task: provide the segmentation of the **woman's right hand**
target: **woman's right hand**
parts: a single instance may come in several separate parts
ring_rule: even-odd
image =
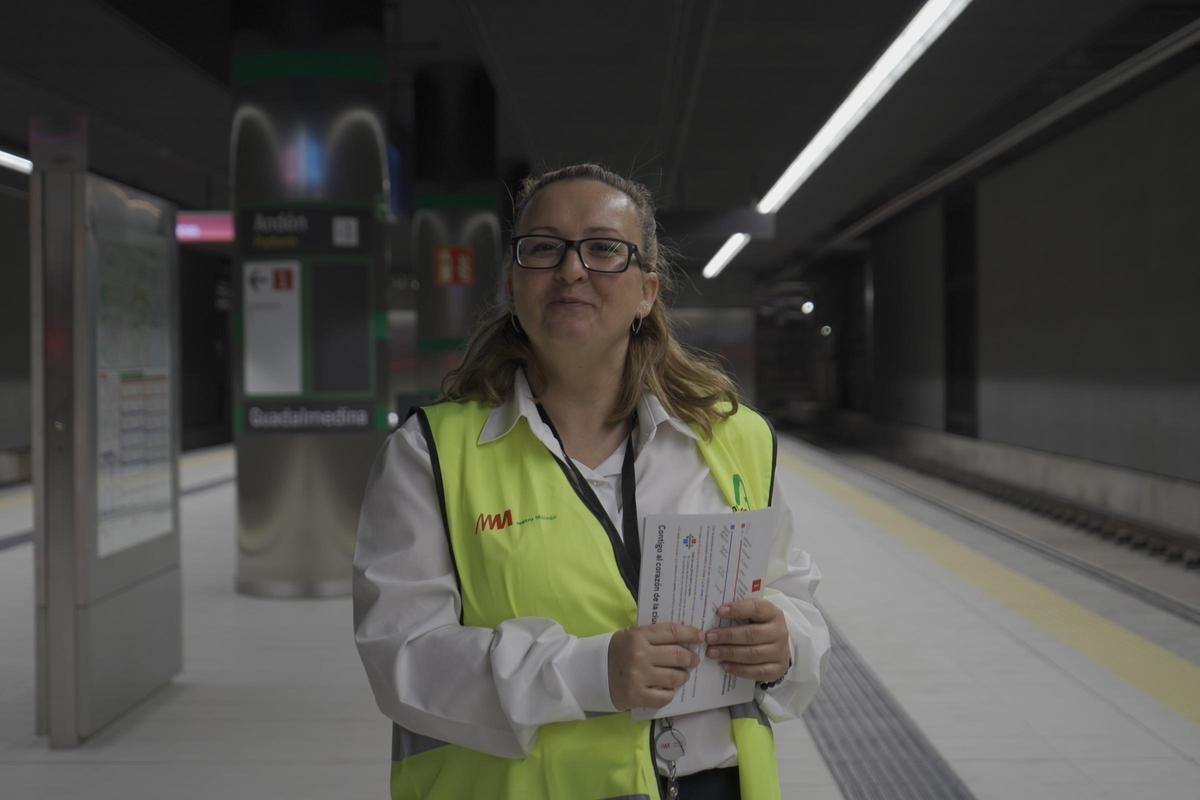
[[[696,628],[676,623],[660,623],[651,625],[633,627],[615,633],[611,638],[608,650],[608,671],[610,695],[614,705],[619,711],[636,707],[649,708],[660,708],[671,701],[677,689],[686,682],[689,672],[700,663],[700,657],[687,647],[703,642],[703,632]]]

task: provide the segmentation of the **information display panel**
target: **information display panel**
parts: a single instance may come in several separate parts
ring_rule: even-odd
[[[162,218],[170,213],[169,205],[91,175],[86,182],[87,199],[85,260],[95,285],[96,451],[96,553],[101,559],[174,531],[174,498],[171,387],[172,382],[171,279],[174,243]]]
[[[317,260],[312,266],[313,393],[318,394],[360,394],[373,392],[372,377],[373,356],[371,323],[373,310],[371,263],[365,260],[328,262]]]
[[[247,261],[243,268],[244,372],[244,392],[246,396],[274,396],[297,395],[303,393],[303,386],[302,274],[300,262],[296,260],[271,260],[267,261]]]

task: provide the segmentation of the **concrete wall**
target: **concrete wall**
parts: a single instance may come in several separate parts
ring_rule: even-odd
[[[21,192],[0,186],[0,451],[27,449],[30,444],[29,420],[30,404],[29,284],[30,262],[28,243],[28,199]]]
[[[1200,68],[1194,68],[985,179],[979,190],[979,438],[1200,482],[1200,146]]]
[[[871,252],[874,274],[874,353],[873,414],[884,420],[944,430],[945,410],[945,372],[942,215],[939,201],[923,205],[888,225],[872,238]]]

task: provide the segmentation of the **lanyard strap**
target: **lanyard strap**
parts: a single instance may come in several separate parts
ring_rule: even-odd
[[[615,526],[592,488],[566,451],[562,440],[544,407],[540,403],[536,405],[540,418],[549,428],[561,448],[566,461],[567,473],[578,495],[601,524],[615,545],[619,542],[623,544],[623,553],[614,546],[622,572],[636,600],[638,592],[638,577],[640,573],[641,555],[636,498],[636,482],[634,444],[634,433],[637,423],[636,411],[631,419],[621,473],[622,511],[622,536],[618,537]],[[625,563],[621,565],[620,553],[626,557]]]
[[[637,425],[636,411],[631,420],[630,429],[623,461],[621,476],[623,539],[626,550],[639,574],[642,557],[639,530],[639,520],[636,499],[636,484],[634,444],[634,431]]]

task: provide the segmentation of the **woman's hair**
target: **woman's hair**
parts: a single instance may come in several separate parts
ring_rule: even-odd
[[[600,181],[626,194],[635,205],[642,235],[637,262],[644,271],[659,276],[659,296],[637,333],[630,337],[621,390],[609,421],[616,422],[630,417],[642,393],[648,390],[658,397],[669,414],[699,428],[710,439],[714,422],[733,414],[739,404],[736,386],[712,357],[687,348],[678,341],[664,298],[674,289],[673,266],[666,246],[659,244],[653,197],[645,186],[595,164],[584,163],[525,178],[515,201],[514,226],[518,226],[532,198],[550,183],[576,179]],[[516,368],[523,367],[536,378],[538,366],[529,340],[512,315],[511,300],[502,299],[484,313],[470,339],[463,361],[443,379],[442,388],[445,400],[478,400],[498,405],[511,391]],[[504,275],[514,268],[510,252],[503,264]]]

